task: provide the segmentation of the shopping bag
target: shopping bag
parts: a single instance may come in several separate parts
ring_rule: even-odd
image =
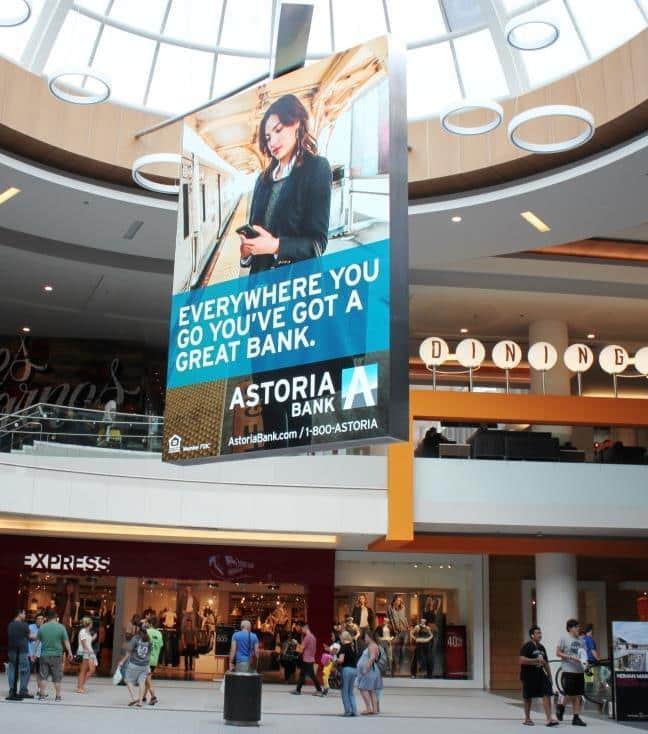
[[[113,685],[117,686],[118,685],[122,682],[123,676],[121,667],[118,667],[112,677],[112,681]]]

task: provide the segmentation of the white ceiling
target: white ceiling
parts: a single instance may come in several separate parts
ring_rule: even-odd
[[[445,200],[411,204],[409,208],[409,250],[413,308],[412,331],[418,333],[458,328],[476,312],[483,334],[517,336],[522,328],[515,314],[525,313],[528,319],[547,312],[568,320],[576,332],[590,329],[641,341],[647,315],[642,302],[648,302],[645,267],[491,257],[621,231],[645,231],[648,190],[648,135],[625,146],[566,169],[509,186]],[[23,191],[0,208],[0,333],[14,333],[26,323],[34,335],[129,339],[164,346],[167,336],[167,318],[171,289],[171,261],[176,225],[176,202],[68,177],[0,154],[0,190],[16,185]],[[519,211],[531,209],[551,225],[552,231],[541,236],[520,218]],[[145,222],[134,240],[123,240],[123,234],[135,219]],[[52,295],[41,292],[45,282],[56,287]],[[450,217],[459,212],[464,220],[459,224],[450,223]]]

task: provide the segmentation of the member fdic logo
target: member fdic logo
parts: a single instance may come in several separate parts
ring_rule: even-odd
[[[341,394],[342,398],[342,409],[346,410],[355,408],[372,407],[377,405],[378,381],[378,363],[359,366],[342,370]]]
[[[175,434],[168,439],[168,453],[171,454],[179,453],[181,451],[182,439],[179,435]]]

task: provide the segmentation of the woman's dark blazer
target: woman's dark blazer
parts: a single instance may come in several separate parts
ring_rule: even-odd
[[[250,212],[250,224],[262,226],[281,241],[276,259],[274,255],[257,255],[253,257],[250,273],[257,273],[271,268],[322,255],[327,247],[330,212],[332,176],[330,166],[326,158],[305,153],[301,165],[294,167],[284,184],[269,224],[265,226],[265,213],[273,181],[261,174],[255,183]]]

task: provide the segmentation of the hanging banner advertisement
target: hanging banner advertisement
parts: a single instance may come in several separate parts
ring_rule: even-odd
[[[615,702],[616,720],[621,721],[648,721],[648,622],[612,622],[613,646],[613,664],[615,691]]]
[[[408,439],[408,390],[407,357],[408,315],[407,164],[404,52],[395,52],[390,38],[382,37],[249,89],[185,118],[169,346],[163,460],[178,461],[332,448]]]

